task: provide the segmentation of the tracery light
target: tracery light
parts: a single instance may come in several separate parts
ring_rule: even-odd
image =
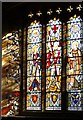
[[[68,9],[67,7],[67,11],[71,12],[73,9],[70,5]]]
[[[48,12],[47,10],[47,14],[51,15],[53,12],[50,8]]]
[[[34,16],[34,15],[31,11],[29,15],[27,16],[31,18]]]
[[[40,10],[37,14],[36,12],[36,15],[41,16],[42,14]]]
[[[59,14],[60,14],[62,10],[59,8],[57,8],[59,9],[55,11]]]
[[[80,3],[78,7],[75,8],[78,9],[80,12],[82,8],[82,7]]]

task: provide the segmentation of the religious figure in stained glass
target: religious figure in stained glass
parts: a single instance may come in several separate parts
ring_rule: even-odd
[[[68,57],[68,63],[70,67],[69,67],[69,71],[68,71],[69,73],[68,73],[69,75],[75,75],[75,76],[70,76],[70,85],[69,86],[69,88],[72,87],[75,81],[79,82],[79,75],[81,71],[81,61],[82,61],[82,58],[80,57],[81,56],[81,51],[79,50],[79,48],[78,48],[78,42],[77,41],[72,42],[72,50],[71,50],[71,53],[70,56]],[[77,76],[76,76],[77,75]]]
[[[61,93],[60,95],[61,87],[61,74],[62,60],[61,55],[62,39],[61,41],[62,35],[61,33],[62,29],[61,31],[62,25],[60,24],[62,24],[58,18],[57,21],[55,17],[52,21],[51,19],[47,25],[47,34],[46,39],[47,37],[46,42],[46,110],[58,110],[56,109],[60,110],[61,108],[61,103],[60,105],[61,97]]]
[[[31,56],[29,57],[33,60],[29,61],[28,60],[28,64],[29,64],[31,65],[27,67],[29,67],[27,73],[28,71],[28,75],[33,75],[37,76],[41,75],[40,71],[41,73],[41,61],[40,61],[42,53],[41,55],[41,48],[42,48],[41,44],[36,44],[34,45],[32,44],[28,47],[30,47],[30,52]]]
[[[41,85],[42,77],[41,78],[42,73],[41,75],[42,69],[42,61],[41,63],[42,55],[42,31],[41,33],[42,29],[42,25],[39,22],[35,21],[33,22],[32,22],[30,26],[28,28],[27,44],[27,110],[41,110]]]
[[[46,105],[45,109],[48,110],[61,110],[61,87],[62,63],[62,22],[58,19],[54,18],[53,20],[50,20],[46,27],[47,32],[46,37],[46,74]],[[67,22],[67,36],[66,34],[67,40],[67,58],[68,56],[67,63],[67,72],[66,70],[67,76],[67,82],[68,102],[68,110],[80,110],[82,109],[81,106],[80,108],[82,99],[81,100],[82,92],[81,94],[82,86],[83,83],[82,82],[83,72],[82,65],[83,67],[82,58],[83,53],[82,48],[82,22],[80,17],[77,17],[75,16],[70,18],[70,21]],[[31,23],[31,26],[28,27],[27,47],[27,110],[41,110],[41,92],[42,74],[42,61],[41,63],[42,57],[42,28],[41,24],[40,24],[35,21],[36,22]]]
[[[68,29],[67,36],[67,58],[68,56],[67,65],[67,84],[68,100],[68,110],[77,110],[79,111],[83,109],[82,105],[83,93],[82,88],[83,90],[83,63],[82,59],[83,53],[83,40],[82,42],[83,34],[83,22],[81,18],[80,17],[79,15],[78,18],[75,14],[73,18],[72,16],[67,23],[67,31]]]

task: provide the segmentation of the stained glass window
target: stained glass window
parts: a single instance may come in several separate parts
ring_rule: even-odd
[[[42,31],[42,26],[39,21],[38,23],[36,20],[30,24],[30,25],[27,29],[27,95],[26,110],[43,110],[41,111],[48,110],[60,110],[64,109],[62,107],[63,105],[61,104],[63,100],[62,95],[63,97],[63,91],[66,92],[65,90],[65,86],[68,94],[67,95],[68,102],[65,100],[68,105],[68,110],[79,110],[79,111],[83,109],[83,82],[83,64],[82,60],[83,52],[83,33],[82,35],[83,29],[83,24],[82,20],[79,15],[77,18],[75,14],[73,18],[72,16],[68,22],[67,23],[67,27],[65,23],[63,25],[60,19],[55,18],[49,21],[46,25],[46,35],[44,28]],[[67,64],[66,61],[66,54],[67,56]],[[66,87],[65,84],[65,77],[66,79]],[[43,35],[45,38],[41,37]],[[41,93],[45,92],[44,93],[44,94]],[[43,100],[44,102],[41,101]]]
[[[41,26],[40,22],[38,22],[35,20],[36,21],[32,22],[28,28],[27,44],[27,110],[41,110],[41,88],[42,76],[41,72],[42,74],[42,60],[41,62],[42,58],[42,24]]]
[[[81,18],[80,17],[79,15],[78,18],[75,14],[73,18],[72,16],[69,21],[67,23],[67,32],[68,30],[67,35],[67,58],[68,56],[67,63],[66,71],[67,75],[67,84],[68,100],[68,110],[79,110],[77,111],[83,110],[83,60],[82,59],[83,55],[83,22]]]
[[[15,31],[11,33],[9,33],[2,38],[2,97],[1,106],[2,104],[1,109],[3,111],[0,111],[2,115],[9,116],[14,116],[18,114],[19,113],[19,109],[20,103],[19,105],[20,97],[20,83],[21,75],[20,58],[21,58],[20,55],[20,44],[22,33],[21,29],[18,30],[20,31]]]
[[[40,6],[41,11],[37,12],[37,8],[35,12],[32,9],[30,13],[27,17],[28,17],[27,21],[29,26],[26,25],[26,23],[22,22],[24,24],[20,25],[21,21],[20,20],[19,26],[23,28],[18,31],[8,34],[2,38],[2,73],[3,71],[2,78],[2,115],[10,116],[11,115],[17,115],[19,112],[19,115],[26,115],[34,117],[34,116],[38,117],[38,116],[42,117],[42,112],[45,117],[48,115],[53,115],[52,117],[58,116],[63,112],[65,115],[66,111],[69,116],[72,112],[68,111],[83,111],[83,20],[80,16],[74,15],[68,21],[68,17],[74,13],[76,9],[76,14],[80,14],[82,8],[80,4],[75,6],[75,3],[69,6],[70,2],[69,4],[61,5],[58,9],[56,4],[56,10],[53,11],[54,7],[51,7],[51,4],[47,5],[44,12]],[[47,7],[53,8],[47,11]],[[80,112],[76,112],[78,117]],[[54,14],[58,17],[53,18]],[[37,19],[30,23],[34,18]],[[25,18],[22,21],[26,21]],[[61,118],[63,116],[63,115],[59,117]]]
[[[46,27],[47,34],[46,37],[46,110],[61,110],[61,78],[62,62],[62,52],[61,54],[62,50],[62,24],[60,20],[55,18],[52,20],[50,20]]]

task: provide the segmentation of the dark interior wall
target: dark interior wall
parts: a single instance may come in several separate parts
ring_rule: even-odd
[[[15,30],[22,22],[22,18],[23,14],[22,16],[22,11],[20,7],[21,4],[19,3],[13,3],[15,2],[11,3],[7,2],[9,3],[2,3],[2,33],[3,35],[7,33],[13,31],[11,30]]]
[[[45,20],[48,19],[44,16],[46,16],[48,10],[51,9],[55,12],[57,8],[58,10],[59,6],[63,11],[65,14],[65,16],[62,15],[64,14],[60,14],[61,19],[62,18],[65,17],[67,21],[67,18],[71,15],[68,15],[67,10],[67,9],[70,5],[74,8],[77,8],[75,7],[78,6],[79,3],[77,2],[3,2],[2,5],[2,35],[4,35],[8,32],[12,32],[11,31],[16,29],[25,24],[27,24],[30,18],[28,18],[28,13],[29,15],[30,11],[34,14],[36,14],[40,9],[41,11],[42,12],[44,17],[45,17]],[[73,10],[73,14],[74,12],[76,13],[75,9]]]

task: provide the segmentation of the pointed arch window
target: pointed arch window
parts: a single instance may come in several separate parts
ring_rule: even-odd
[[[62,66],[62,24],[60,20],[55,18],[52,20],[50,20],[46,27],[46,33],[47,31],[46,40],[46,110],[61,110],[61,72],[62,68],[61,70]]]
[[[27,108],[25,109],[30,110],[41,110],[41,91],[42,75],[42,24],[41,26],[40,22],[38,22],[35,20],[36,21],[32,22],[28,28],[27,44]]]
[[[83,21],[80,16],[79,16],[73,15],[75,16],[70,17],[70,19],[64,23],[61,19],[55,17],[47,22],[43,23],[40,23],[40,21],[34,20],[29,25],[27,28],[26,33],[26,44],[28,45],[25,45],[26,49],[26,56],[25,58],[27,62],[26,63],[26,71],[27,76],[25,79],[25,94],[24,96],[25,110],[30,112],[37,111],[45,112],[51,111],[55,111],[53,112],[59,111],[59,112],[64,110],[67,111],[82,111],[83,109],[83,64],[82,60],[83,54]]]
[[[66,71],[67,79],[67,84],[68,100],[68,110],[79,110],[77,111],[83,110],[83,60],[82,62],[83,56],[83,23],[82,19],[78,16],[74,15],[75,16],[71,17],[67,23],[67,50],[67,65],[66,69],[67,73]]]

